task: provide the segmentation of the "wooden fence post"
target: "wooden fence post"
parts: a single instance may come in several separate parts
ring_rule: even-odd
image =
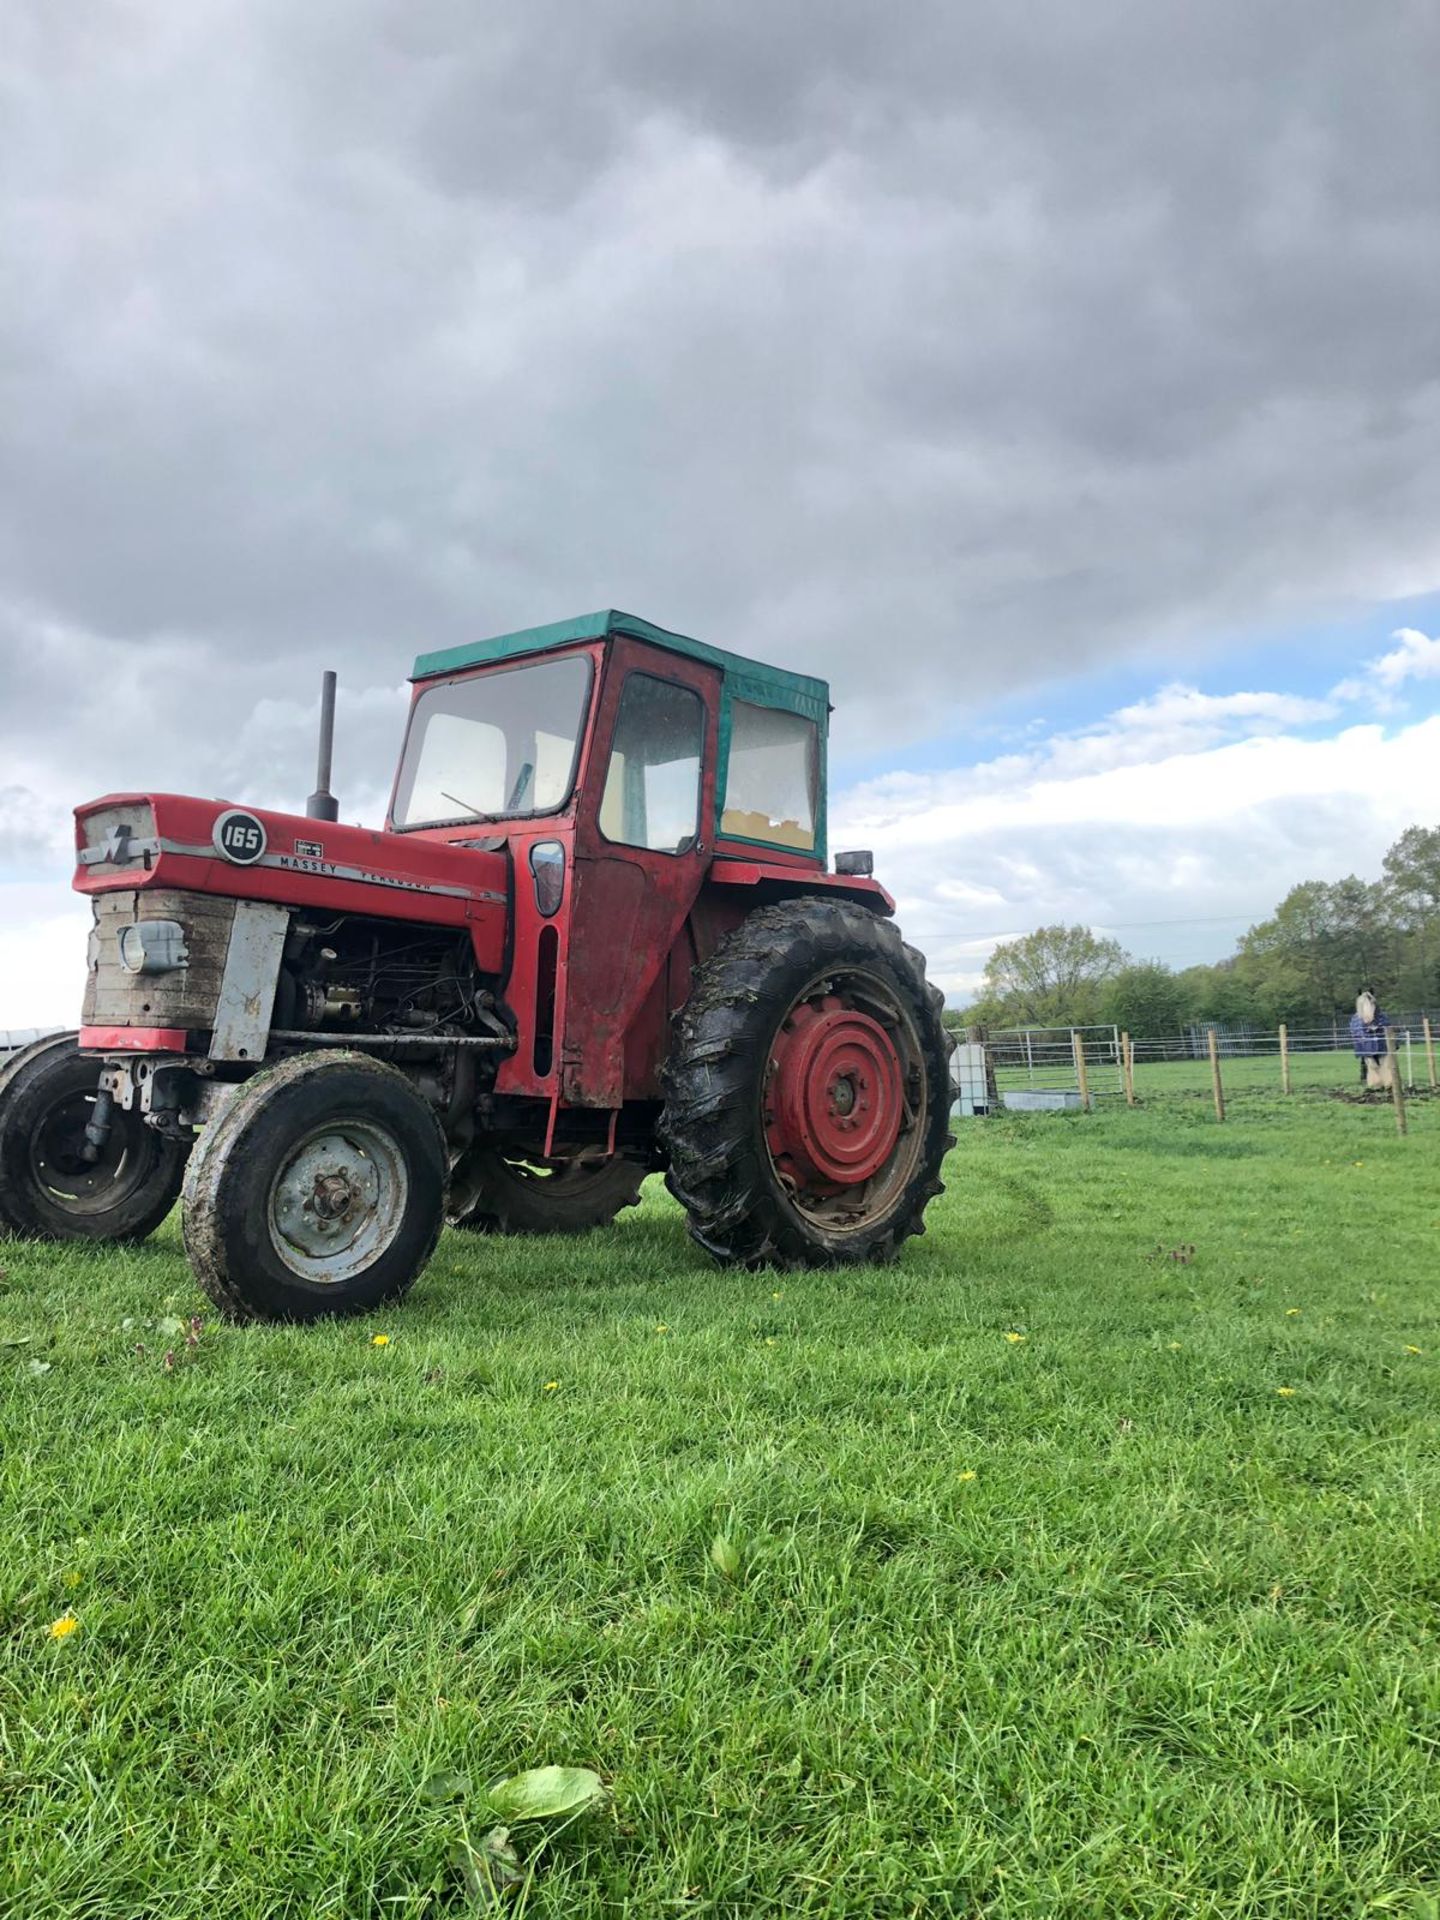
[[[1291,1092],[1291,1083],[1288,1036],[1288,1027],[1283,1022],[1279,1027],[1279,1047],[1282,1093],[1288,1096]]]
[[[1132,1109],[1135,1105],[1133,1041],[1129,1033],[1124,1031],[1121,1036],[1121,1056],[1126,1102]]]
[[[1407,1121],[1404,1095],[1400,1075],[1394,1027],[1387,1027],[1385,1031],[1386,1049],[1390,1070],[1392,1096],[1395,1109],[1397,1132],[1403,1137],[1407,1132]]]
[[[1428,1016],[1423,1016],[1423,1031],[1427,1062],[1429,1087],[1433,1092],[1437,1087],[1436,1059],[1433,1033],[1430,1020]]]
[[[1074,1056],[1078,1087],[1081,1099],[1082,1111],[1091,1112],[1091,1103],[1083,1038],[1078,1030],[1072,1029],[1072,1051]]]
[[[1208,1048],[1212,1072],[1214,1102],[1217,1121],[1224,1122],[1226,1115],[1218,1046],[1216,1032],[1213,1026],[1208,1029]]]

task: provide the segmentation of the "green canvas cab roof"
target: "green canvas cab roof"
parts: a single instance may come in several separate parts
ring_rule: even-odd
[[[622,611],[609,609],[419,655],[411,677],[415,681],[450,675],[470,668],[582,641],[595,641],[619,634],[710,664],[723,672],[727,697],[804,714],[818,723],[822,738],[828,729],[828,685],[824,680],[767,665],[659,627]]]

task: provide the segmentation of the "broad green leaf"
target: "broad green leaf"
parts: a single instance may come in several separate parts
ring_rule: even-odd
[[[710,1557],[712,1564],[721,1577],[728,1580],[738,1579],[743,1566],[743,1554],[737,1541],[727,1534],[720,1534],[711,1542]]]
[[[179,1336],[185,1332],[185,1322],[177,1316],[169,1315],[161,1318],[156,1322],[155,1330],[157,1335],[168,1338]]]
[[[586,1768],[548,1766],[526,1771],[493,1783],[487,1790],[486,1799],[496,1814],[512,1823],[573,1816],[600,1802],[605,1796],[605,1787],[597,1774]]]
[[[471,1783],[467,1776],[457,1772],[447,1772],[442,1771],[432,1775],[425,1780],[420,1789],[420,1796],[427,1804],[438,1805],[465,1798],[471,1793]]]
[[[47,1374],[52,1368],[53,1363],[46,1361],[32,1358],[28,1363],[28,1370],[31,1375],[38,1377]]]
[[[32,1335],[14,1335],[0,1339],[0,1348],[18,1348],[32,1344]]]

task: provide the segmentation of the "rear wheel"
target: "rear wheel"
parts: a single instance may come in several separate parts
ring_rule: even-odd
[[[508,1156],[491,1147],[477,1146],[463,1154],[451,1173],[449,1224],[469,1230],[505,1234],[578,1234],[611,1224],[622,1209],[637,1204],[645,1169],[620,1157],[566,1160]]]
[[[672,1161],[667,1184],[686,1209],[692,1236],[721,1261],[756,1266],[824,1266],[888,1260],[908,1236],[923,1232],[924,1207],[943,1188],[938,1173],[948,1145],[950,1042],[942,1023],[943,997],[926,982],[922,956],[904,943],[894,925],[849,902],[809,897],[758,910],[724,941],[696,976],[691,1000],[677,1018],[666,1078],[662,1136]]]
[[[43,1240],[139,1241],[145,1238],[170,1212],[179,1193],[185,1170],[185,1148],[147,1126],[140,1112],[112,1107],[108,1132],[98,1154],[87,1158],[86,1128],[94,1116],[101,1065],[79,1053],[77,1035],[61,1034],[41,1040],[12,1058],[0,1072],[0,1232]]]
[[[225,1111],[205,1127],[192,1154],[184,1191],[184,1238],[193,1270],[204,1291],[232,1318],[298,1321],[364,1312],[405,1293],[427,1264],[443,1225],[447,1150],[437,1118],[427,1103],[398,1069],[356,1053],[300,1055],[248,1081]]]

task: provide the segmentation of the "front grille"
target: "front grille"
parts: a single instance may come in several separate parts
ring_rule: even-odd
[[[110,891],[95,898],[82,1022],[85,1026],[160,1026],[207,1030],[213,1027],[237,902],[225,898],[172,889]],[[119,943],[123,928],[147,919],[177,921],[185,930],[188,964],[171,972],[136,975],[121,963]]]
[[[89,877],[106,877],[138,867],[150,868],[158,848],[154,810],[149,802],[142,801],[95,809],[82,816],[83,844],[78,854],[79,863]]]

